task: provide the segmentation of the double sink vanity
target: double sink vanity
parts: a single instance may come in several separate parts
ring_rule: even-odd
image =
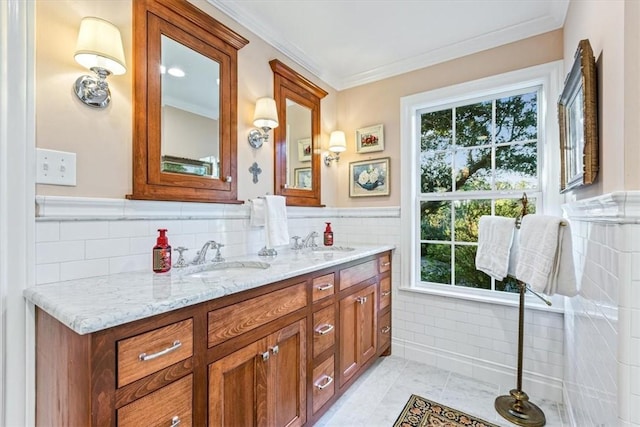
[[[25,291],[25,297],[36,306],[36,424],[80,426],[291,426],[312,425],[377,357],[391,353],[391,246],[378,246],[288,251],[269,259],[251,256],[171,270],[161,275],[146,271],[112,275],[36,286]]]

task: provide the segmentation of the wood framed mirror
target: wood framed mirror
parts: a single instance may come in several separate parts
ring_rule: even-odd
[[[248,41],[185,0],[137,0],[133,2],[134,68],[133,193],[126,198],[135,199],[229,203],[240,203],[237,199],[237,53]]]
[[[274,194],[286,196],[288,206],[321,206],[320,155],[321,148],[320,137],[320,101],[328,93],[276,59],[269,62],[274,74],[274,96],[278,112],[279,126],[274,129],[274,141],[275,153],[274,158],[275,180]]]

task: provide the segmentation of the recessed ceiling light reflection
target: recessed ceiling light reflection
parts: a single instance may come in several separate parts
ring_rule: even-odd
[[[175,77],[183,77],[185,76],[185,72],[181,69],[176,67],[172,67],[167,70],[167,72],[168,74]]]

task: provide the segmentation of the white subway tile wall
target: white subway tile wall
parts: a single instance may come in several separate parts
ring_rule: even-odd
[[[565,396],[576,426],[611,426],[639,424],[640,407],[628,405],[627,401],[630,394],[640,397],[640,393],[628,384],[618,383],[618,379],[631,377],[633,367],[640,366],[640,357],[635,359],[634,366],[628,363],[618,363],[618,342],[623,343],[625,337],[633,339],[633,327],[623,332],[623,318],[637,311],[640,307],[640,299],[618,300],[618,292],[632,284],[621,265],[633,265],[629,261],[637,254],[640,247],[633,247],[624,235],[637,235],[638,225],[612,224],[571,220],[576,265],[580,277],[580,292],[578,296],[568,299],[565,307],[567,354],[565,360]],[[638,320],[635,330],[640,333],[640,317]],[[640,384],[639,379],[633,384]]]

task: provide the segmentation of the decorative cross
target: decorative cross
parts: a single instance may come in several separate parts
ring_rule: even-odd
[[[253,182],[254,184],[258,182],[258,176],[262,171],[262,170],[257,163],[258,162],[254,162],[252,166],[249,168],[249,172],[252,173],[253,177]]]

